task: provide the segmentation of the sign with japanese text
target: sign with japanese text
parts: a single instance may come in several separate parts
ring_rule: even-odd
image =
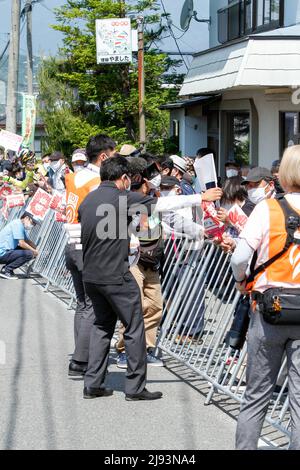
[[[22,146],[29,148],[32,144],[34,140],[35,129],[36,119],[36,99],[33,95],[23,94],[23,101],[22,124],[22,133],[23,139]]]
[[[204,226],[205,234],[209,239],[216,238],[221,239],[226,227],[223,223],[218,220],[217,216],[217,212],[215,206],[213,202],[203,202],[202,207],[204,214]]]
[[[111,18],[113,19],[96,20],[96,35],[97,57],[97,64],[123,64],[132,62],[132,45],[131,22],[130,18]]]
[[[52,199],[52,196],[43,190],[39,188],[34,195],[26,210],[26,212],[28,212],[33,215],[34,218],[40,221],[43,221],[48,210]]]
[[[239,233],[244,229],[248,219],[247,215],[246,215],[238,204],[236,204],[229,210],[228,214],[229,220],[231,224],[232,225],[237,229]]]
[[[8,131],[2,130],[0,132],[0,147],[4,148],[5,150],[9,150],[13,151],[18,152],[21,146],[23,140],[22,136],[13,133]]]
[[[65,209],[65,206],[63,202],[63,196],[61,193],[57,192],[55,192],[52,197],[49,207],[55,211],[58,212],[63,213]]]
[[[25,198],[22,192],[17,194],[14,194],[6,196],[6,200],[7,206],[8,208],[19,207],[23,207],[25,204]]]

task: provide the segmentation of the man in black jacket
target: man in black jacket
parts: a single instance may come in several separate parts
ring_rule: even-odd
[[[88,369],[85,376],[84,398],[93,398],[112,395],[113,391],[104,387],[104,383],[108,364],[110,344],[118,317],[125,327],[124,335],[128,360],[125,387],[126,400],[154,400],[162,397],[162,392],[150,392],[145,388],[147,363],[144,325],[140,292],[137,283],[129,270],[128,261],[128,248],[129,244],[128,227],[136,210],[143,213],[146,205],[146,213],[151,213],[151,206],[156,204],[157,199],[129,191],[131,183],[129,172],[129,165],[124,157],[116,157],[105,161],[101,167],[101,177],[102,183],[98,189],[88,195],[79,208],[79,213],[82,229],[83,261],[84,261],[83,276],[87,293],[92,301],[96,318],[91,334]]]

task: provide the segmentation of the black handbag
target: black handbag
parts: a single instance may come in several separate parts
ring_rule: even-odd
[[[264,292],[263,294],[255,292],[253,294],[253,300],[258,301],[259,310],[266,322],[273,325],[300,325],[300,289],[272,288]]]
[[[267,323],[274,325],[300,325],[300,289],[296,288],[271,288],[262,293],[254,291],[251,295],[253,301],[257,301],[260,312]],[[274,263],[283,256],[293,244],[300,245],[300,240],[294,237],[295,231],[300,228],[300,218],[298,214],[288,203],[284,197],[276,202],[278,202],[285,216],[285,223],[287,235],[285,245],[282,251],[262,265],[255,269],[254,266],[257,259],[254,255],[251,265],[251,275],[246,282],[252,282],[258,274]]]

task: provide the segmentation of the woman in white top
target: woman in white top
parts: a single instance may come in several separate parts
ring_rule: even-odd
[[[247,386],[238,422],[236,437],[236,447],[240,450],[255,450],[257,446],[267,409],[275,387],[278,374],[285,354],[287,359],[289,398],[291,417],[291,438],[290,449],[300,450],[300,317],[298,325],[273,325],[266,322],[256,305],[251,315],[248,340],[247,379]],[[282,250],[286,241],[285,218],[279,203],[274,199],[269,199],[258,204],[251,215],[244,230],[240,236],[240,241],[232,257],[232,267],[234,276],[237,282],[237,288],[243,292],[247,291],[245,280],[249,273],[249,265],[254,253],[257,252],[257,260],[256,267],[260,266]],[[300,288],[300,246],[295,244],[274,263],[256,276],[252,290],[263,294],[268,289],[277,287]],[[300,215],[300,146],[294,146],[286,150],[281,164],[279,177],[281,185],[287,193],[285,197],[292,208]],[[300,237],[297,229],[294,238]],[[299,298],[299,318],[300,316],[300,296]]]

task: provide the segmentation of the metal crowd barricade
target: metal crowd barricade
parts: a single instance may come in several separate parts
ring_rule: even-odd
[[[242,402],[245,389],[247,352],[246,344],[242,351],[235,351],[228,347],[225,341],[226,334],[230,328],[240,295],[236,291],[230,267],[230,255],[226,255],[209,241],[205,242],[203,249],[197,250],[192,242],[185,238],[175,239],[171,237],[165,243],[164,277],[162,283],[164,305],[163,318],[157,345],[163,352],[179,361],[211,385],[205,402],[209,404],[215,393],[229,397],[239,403]],[[67,239],[63,224],[56,222],[54,212],[49,210],[42,224],[32,229],[31,238],[38,244],[39,254],[32,266],[32,270],[47,280],[46,290],[51,284],[70,295],[70,306],[75,298],[75,294],[71,276],[65,267],[64,251]],[[289,437],[290,420],[288,399],[284,393],[288,378],[283,381],[281,391],[270,407],[266,420],[272,427]],[[24,208],[11,209],[7,222],[0,217],[0,229],[8,222],[19,216]],[[279,376],[284,376],[286,363],[284,360]]]
[[[162,284],[164,303],[163,321],[161,325],[158,346],[164,352],[182,363],[210,384],[210,389],[205,403],[210,404],[212,398],[215,393],[226,395],[241,404],[243,398],[246,382],[247,345],[240,351],[235,351],[227,346],[225,339],[231,325],[240,294],[236,292],[233,278],[230,267],[230,255],[225,254],[210,242],[206,242],[202,250],[198,251],[193,250],[193,245],[185,239],[177,240],[170,239],[166,242],[164,272],[164,278]],[[290,436],[289,428],[290,422],[288,406],[288,399],[284,393],[287,382],[287,377],[281,388],[281,392],[271,405],[267,416],[266,422],[285,435]],[[284,360],[279,376],[283,376],[286,363]]]

